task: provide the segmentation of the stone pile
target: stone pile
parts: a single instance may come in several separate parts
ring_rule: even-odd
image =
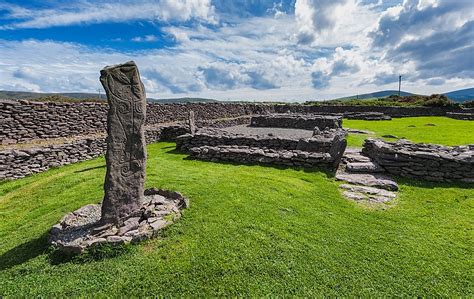
[[[342,116],[332,115],[325,115],[303,114],[290,114],[278,114],[260,115],[252,117],[250,126],[257,127],[291,128],[312,130],[317,127],[320,130],[333,129],[337,129],[342,128]]]
[[[453,181],[474,182],[474,145],[458,146],[452,147],[437,145],[417,143],[413,143],[406,140],[400,140],[396,142],[387,142],[383,140],[369,138],[364,142],[363,152],[375,161],[389,173],[406,177],[415,178],[431,181],[444,181],[449,182]]]
[[[149,189],[144,192],[144,199],[140,209],[136,212],[131,214],[119,224],[111,223],[113,222],[105,223],[101,220],[101,204],[89,204],[71,213],[66,214],[50,231],[49,242],[63,252],[78,254],[82,253],[85,249],[105,244],[116,245],[120,245],[139,242],[148,239],[157,235],[159,231],[171,224],[181,217],[181,210],[189,207],[189,201],[179,193],[165,190]]]

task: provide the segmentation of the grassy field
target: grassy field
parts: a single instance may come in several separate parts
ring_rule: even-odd
[[[367,209],[343,198],[332,176],[324,172],[212,163],[184,159],[185,155],[175,153],[173,143],[159,143],[148,146],[147,185],[181,191],[191,199],[191,207],[178,222],[164,231],[162,237],[129,247],[117,256],[94,260],[88,258],[63,261],[47,247],[46,238],[47,230],[66,213],[89,203],[98,202],[104,194],[102,188],[105,166],[103,158],[67,166],[11,182],[0,183],[0,296],[142,296],[149,295],[172,296],[262,296],[267,295],[328,296],[473,296],[473,266],[474,186],[455,184],[436,184],[402,180],[400,196],[395,205],[387,210]]]
[[[395,118],[390,121],[375,121],[353,120],[343,120],[343,128],[349,128],[373,131],[376,135],[349,134],[348,141],[348,146],[354,146],[361,147],[364,141],[368,137],[380,137],[384,135],[392,135],[401,138],[405,138],[415,142],[433,143],[453,146],[455,145],[474,144],[474,121],[469,121],[457,120],[445,117],[413,117],[409,118]],[[389,141],[395,141],[398,139],[390,138],[384,138]]]

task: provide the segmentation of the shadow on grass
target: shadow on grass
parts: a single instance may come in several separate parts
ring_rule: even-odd
[[[425,189],[444,188],[452,188],[469,189],[473,189],[474,187],[474,183],[460,182],[438,182],[428,181],[422,180],[418,178],[408,178],[397,176],[395,176],[397,182],[404,185],[412,187],[425,188]]]
[[[39,237],[19,245],[11,249],[0,256],[0,270],[8,269],[12,267],[26,262],[34,258],[47,252],[49,247],[47,241],[48,237],[48,233],[45,233]]]
[[[133,245],[111,245],[105,244],[88,249],[80,254],[68,253],[62,252],[58,249],[52,248],[49,255],[49,261],[51,265],[58,265],[68,263],[72,263],[81,264],[96,261],[98,261],[123,255],[128,253],[132,251]]]
[[[75,173],[80,173],[92,170],[104,168],[107,166],[105,164],[103,165],[92,167],[87,168],[80,170],[75,171]]]

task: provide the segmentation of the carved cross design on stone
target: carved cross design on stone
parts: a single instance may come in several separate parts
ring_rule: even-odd
[[[109,105],[109,111],[107,121],[107,150],[106,154],[107,172],[104,186],[105,194],[102,209],[102,221],[120,223],[123,219],[132,214],[140,207],[142,201],[145,176],[146,154],[145,148],[144,125],[146,114],[146,97],[144,87],[140,79],[138,69],[132,60],[124,64],[105,67],[101,72],[101,82],[106,92]]]

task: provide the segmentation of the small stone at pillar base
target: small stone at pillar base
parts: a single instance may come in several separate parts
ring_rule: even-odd
[[[143,203],[139,213],[132,215],[127,219],[118,227],[112,223],[108,224],[101,223],[101,204],[90,204],[64,216],[58,224],[54,225],[50,231],[49,243],[65,253],[79,254],[92,247],[106,244],[113,245],[122,245],[132,243],[136,243],[156,236],[160,230],[175,222],[181,215],[181,210],[189,206],[189,200],[177,192],[152,188],[145,191],[145,195]]]

